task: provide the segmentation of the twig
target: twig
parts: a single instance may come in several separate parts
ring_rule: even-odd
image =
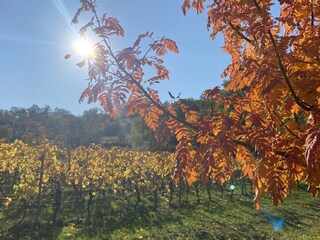
[[[279,115],[277,114],[275,110],[273,110],[273,113],[277,116],[281,123],[287,130],[289,133],[296,137],[300,139],[300,137],[294,133],[293,134],[292,130],[290,130],[288,126],[281,120]]]
[[[251,44],[252,42],[252,40],[247,37],[242,33],[240,32],[238,27],[234,26],[230,20],[228,23],[234,31],[236,31],[237,34],[246,41]]]

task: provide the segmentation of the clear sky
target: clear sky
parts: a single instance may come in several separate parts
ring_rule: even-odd
[[[87,76],[86,70],[78,68],[75,64],[79,61],[81,57],[74,57],[68,61],[64,59],[65,54],[72,52],[74,43],[78,37],[78,29],[81,25],[71,26],[71,20],[79,6],[79,0],[12,0],[1,2],[0,13],[0,79],[1,83],[0,92],[0,109],[9,109],[14,106],[19,107],[29,107],[34,104],[42,107],[47,104],[54,109],[55,107],[64,108],[75,114],[81,114],[84,110],[94,107],[99,107],[99,104],[78,103],[79,96],[85,88],[87,84],[85,80]],[[165,59],[165,64],[170,72],[170,81],[162,82],[159,88],[161,100],[169,100],[168,89],[175,95],[181,94],[181,98],[198,98],[203,90],[222,84],[220,74],[229,63],[229,57],[221,51],[222,42],[219,38],[215,41],[210,40],[209,33],[206,29],[206,14],[196,15],[193,10],[185,17],[180,10],[183,0],[97,0],[98,12],[102,13],[107,12],[109,16],[117,17],[125,30],[125,38],[113,43],[119,47],[131,46],[138,35],[147,31],[153,31],[155,36],[166,36],[177,42],[180,51],[178,55],[171,53]]]

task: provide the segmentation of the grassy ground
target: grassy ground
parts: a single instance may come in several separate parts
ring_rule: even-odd
[[[288,197],[282,205],[274,207],[268,198],[262,199],[261,210],[257,211],[253,209],[252,195],[243,196],[236,192],[231,200],[228,192],[223,198],[219,192],[212,192],[212,202],[203,191],[201,197],[201,203],[197,205],[195,196],[190,195],[188,204],[185,200],[183,206],[170,208],[166,200],[162,198],[159,209],[155,212],[150,208],[151,202],[147,198],[138,206],[137,211],[133,210],[133,199],[126,199],[115,198],[108,202],[104,201],[95,201],[91,227],[86,226],[85,212],[83,207],[76,206],[67,208],[61,213],[55,226],[50,222],[51,210],[47,208],[42,216],[42,224],[38,230],[30,223],[34,212],[30,211],[22,224],[17,225],[18,216],[8,210],[0,209],[0,235],[0,239],[120,239],[320,239],[320,200],[312,198],[310,194],[303,190],[299,190]]]

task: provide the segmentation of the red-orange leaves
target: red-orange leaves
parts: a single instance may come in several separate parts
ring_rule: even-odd
[[[164,45],[167,49],[178,54],[179,52],[179,50],[176,43],[172,40],[167,38],[165,38],[164,37],[160,39],[160,43]]]
[[[185,177],[188,185],[191,186],[192,184],[198,180],[198,175],[197,171],[196,171],[193,169],[190,170],[185,173]]]
[[[133,72],[132,77],[139,82],[141,81],[143,76],[144,76],[144,71],[143,73],[142,69],[139,68]]]
[[[159,116],[163,114],[163,112],[156,107],[151,107],[147,110],[149,111],[145,111],[144,119],[147,125],[151,130],[156,131],[158,127],[159,123]]]
[[[126,48],[119,52],[117,56],[116,57],[117,61],[124,66],[128,67],[130,69],[134,68],[135,66],[139,66],[139,62],[137,58],[137,51],[134,49],[130,47],[128,48]]]
[[[142,39],[147,37],[152,38],[153,32],[149,33],[150,32],[147,32],[144,34],[139,35],[136,41],[135,41],[133,46],[134,48],[139,46]]]
[[[184,0],[184,2],[181,8],[181,10],[182,10],[184,15],[186,15],[187,11],[190,9],[191,5],[190,4],[190,0]]]
[[[198,150],[195,156],[195,162],[198,164],[200,164],[201,168],[202,183],[206,186],[209,182],[209,180],[214,168],[215,168],[215,163],[213,153],[213,148],[211,145],[210,147],[205,145],[206,146],[201,146]]]
[[[187,162],[189,157],[189,154],[190,146],[187,140],[185,139],[181,140],[183,141],[179,141],[178,145],[176,147],[175,157],[176,161],[175,169],[174,174],[174,179],[176,183],[177,184],[183,172],[184,170],[185,172]]]
[[[320,130],[319,126],[317,127],[310,128],[307,132],[306,145],[305,155],[308,167],[312,166],[316,161],[317,160],[320,162],[317,158],[319,158],[320,148]]]
[[[120,24],[119,23],[118,19],[113,17],[108,17],[110,18],[105,19],[105,27],[107,31],[108,35],[112,35],[115,34],[119,36],[124,36],[124,31]]]
[[[262,127],[262,125],[264,122],[259,115],[255,114],[251,113],[253,114],[251,114],[247,117],[247,121],[248,119],[252,124],[252,126],[257,127]]]
[[[169,73],[168,68],[167,70],[164,66],[156,64],[155,66],[157,70],[157,74],[159,74],[155,77],[154,78],[158,80],[162,80],[169,79]],[[151,79],[150,80],[151,82]]]
[[[162,141],[160,140],[168,139],[172,134],[170,127],[166,119],[165,119],[163,120],[162,120],[158,127],[158,128],[156,132],[156,137],[157,141]]]
[[[158,96],[158,91],[150,89],[148,89],[148,93],[149,95],[155,103],[160,104],[161,104],[161,102]]]
[[[286,192],[286,186],[285,188],[286,183],[285,182],[286,178],[281,171],[280,171],[276,169],[269,173],[267,177],[266,184],[268,187],[268,191],[270,194],[273,201],[273,204],[277,207],[280,202],[282,203],[283,202],[283,198],[285,198],[287,193]]]
[[[92,93],[91,88],[89,87],[87,87],[82,93],[78,101],[79,103],[83,102],[85,98],[90,96]]]
[[[83,0],[82,3],[82,10],[85,11],[93,10],[94,9],[94,5],[88,1],[87,0]]]
[[[199,115],[197,111],[189,109],[190,108],[181,101],[178,101],[177,103],[180,107],[182,111],[185,115],[185,120],[186,118],[187,122],[192,123],[196,123],[199,119]],[[170,93],[169,91],[169,95],[173,98],[176,98]]]
[[[151,49],[155,51],[158,56],[164,56],[167,52],[167,50],[177,53],[179,53],[179,52],[178,48],[176,44],[173,40],[166,38],[162,37],[159,41],[153,42],[155,43],[150,44]]]
[[[227,181],[231,179],[230,178],[232,175],[232,166],[231,157],[223,153],[222,149],[220,148],[216,148],[214,153],[215,165],[214,170],[213,168],[213,173],[211,174],[214,179],[218,181],[222,184]]]
[[[256,188],[255,189],[255,194],[254,203],[254,207],[256,210],[260,210],[260,198],[261,198],[259,190]]]
[[[318,195],[318,190],[317,186],[313,185],[311,187],[311,192],[313,196],[313,197],[317,197]]]
[[[320,175],[318,171],[319,171],[320,167],[320,126],[315,126],[317,127],[310,128],[307,132],[306,143],[305,158],[306,156],[307,168],[308,174],[306,179],[309,184],[316,187],[320,187]],[[312,192],[312,193],[315,197],[317,194],[315,187]]]
[[[240,162],[242,169],[242,173],[243,171],[244,176],[249,176],[247,177],[251,180],[253,180],[254,172],[257,165],[257,164],[251,152],[246,148],[242,146],[240,146],[237,148],[236,159]]]
[[[198,14],[203,12],[204,8],[203,3],[207,1],[205,0],[193,0],[192,5],[193,8],[195,8]],[[181,11],[182,9],[184,15],[186,15],[187,11],[191,8],[190,0],[184,0],[184,2],[181,8]]]
[[[254,177],[253,181],[255,192],[254,205],[257,210],[261,209],[260,208],[260,199],[263,194],[267,191],[265,184],[268,171],[267,166],[263,163],[259,163],[256,168],[254,173]]]
[[[204,9],[203,4],[206,0],[194,0],[192,4],[193,7],[196,8],[198,14],[203,12]]]
[[[76,64],[77,66],[81,68],[85,65],[87,61],[85,59],[81,61]]]
[[[98,99],[99,99],[101,105],[104,109],[107,112],[111,112],[113,109],[113,105],[111,99],[110,94],[104,93],[100,95]]]
[[[221,91],[219,86],[215,87],[212,89],[205,90],[203,93],[207,100],[208,99],[213,98],[217,95],[220,94]]]
[[[100,96],[98,96],[98,100],[100,101],[100,105],[102,106],[105,111],[109,113],[111,118],[115,119],[116,118],[121,114],[123,106],[126,100],[126,94],[128,94],[128,89],[120,85],[121,86],[111,87],[106,87],[104,88],[102,94],[101,92],[95,93]]]
[[[191,110],[190,110],[186,112],[185,115],[187,121],[191,123],[195,123],[199,120],[199,116],[197,111]]]
[[[176,137],[176,138],[179,142],[182,139],[190,139],[190,132],[189,128],[181,124],[180,125],[175,131]]]
[[[155,51],[158,56],[164,56],[167,52],[167,51],[164,45],[160,43],[154,43],[150,45],[151,49]]]
[[[176,148],[175,156],[176,160],[176,164],[175,168],[174,177],[175,182],[178,183],[180,177],[184,176],[188,184],[190,186],[193,182],[197,181],[197,177],[198,175],[194,168],[191,167],[191,162],[194,156],[193,155],[194,151],[191,150],[191,144],[186,138],[182,138],[179,142]]]

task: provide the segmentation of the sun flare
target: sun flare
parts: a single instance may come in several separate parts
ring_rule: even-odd
[[[93,55],[94,48],[93,47],[92,43],[88,40],[84,38],[80,38],[82,39],[78,39],[74,44],[74,47],[77,53],[84,57],[89,57]]]

